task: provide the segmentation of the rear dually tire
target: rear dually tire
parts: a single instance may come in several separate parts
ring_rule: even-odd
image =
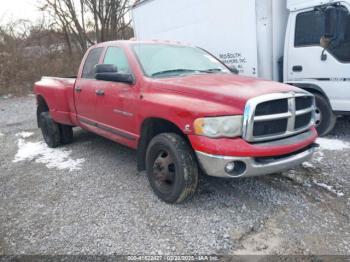
[[[44,140],[49,147],[51,148],[55,148],[59,146],[61,142],[61,138],[59,126],[51,117],[49,113],[50,112],[42,112],[39,117],[40,125],[40,126]]]

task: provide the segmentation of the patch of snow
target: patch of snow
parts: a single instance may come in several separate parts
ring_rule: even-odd
[[[4,136],[4,134],[0,132],[0,137],[3,136]]]
[[[7,94],[9,95],[5,95],[1,96],[1,98],[6,99],[13,97],[13,95],[11,94]]]
[[[24,132],[26,131],[16,134],[17,137],[24,138],[28,138],[32,136],[33,135],[35,134],[31,132]]]
[[[318,186],[330,192],[335,194],[339,197],[343,197],[344,195],[345,194],[341,192],[333,188],[335,187],[328,185],[324,183],[319,182],[315,180],[313,180],[313,183]]]
[[[302,164],[304,168],[307,168],[316,169],[316,168],[312,163],[308,162],[305,162]]]
[[[348,143],[338,139],[337,139],[319,138],[316,140],[318,141],[316,142],[320,144],[320,148],[323,150],[332,150],[332,151],[336,150],[340,150],[349,149],[350,147],[350,143]]]
[[[47,146],[44,142],[27,142],[22,138],[18,138],[18,150],[13,161],[14,163],[22,161],[33,161],[46,165],[46,167],[51,169],[55,168],[59,170],[65,170],[74,171],[82,169],[82,164],[86,160],[82,158],[73,160],[70,156],[72,152],[68,150],[64,149],[52,149]]]
[[[320,151],[319,151],[315,153],[313,159],[314,160],[318,162],[319,162],[323,161],[324,157],[324,153]]]

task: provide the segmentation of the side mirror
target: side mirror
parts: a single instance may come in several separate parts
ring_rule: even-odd
[[[337,32],[337,28],[338,12],[336,7],[334,6],[330,6],[326,8],[325,13],[325,33],[324,38],[327,39],[331,39],[336,37]]]
[[[326,7],[324,12],[325,16],[324,31],[324,36],[320,40],[320,46],[324,49],[321,56],[321,61],[327,61],[326,49],[333,49],[339,47],[345,40],[347,21],[349,18],[349,13],[347,9],[341,6],[333,6],[335,5]]]
[[[114,82],[118,82],[122,83],[133,84],[134,82],[134,78],[132,74],[120,73],[119,73],[117,69],[114,65],[106,64],[100,64],[95,66],[95,79],[98,80]]]
[[[104,73],[99,73],[95,74],[95,79],[98,80],[116,82],[125,83],[129,84],[133,84],[134,83],[134,79],[132,74],[128,74],[115,72],[108,72]]]
[[[228,67],[230,71],[234,74],[238,74],[237,75],[239,74],[239,70],[234,66],[230,66]]]
[[[94,69],[95,74],[102,73],[114,73],[118,72],[118,71],[117,67],[111,64],[97,64]]]
[[[320,41],[320,45],[323,49],[321,56],[321,61],[326,61],[328,57],[327,56],[326,51],[330,48],[332,44],[332,40],[335,38],[337,30],[336,28],[337,24],[337,8],[334,6],[328,6],[325,10],[325,17],[324,32],[324,36],[321,37]]]

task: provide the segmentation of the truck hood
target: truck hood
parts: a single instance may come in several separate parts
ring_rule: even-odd
[[[170,78],[165,78],[153,80],[152,87],[156,86],[167,91],[179,93],[210,102],[233,106],[243,112],[246,102],[251,98],[267,94],[276,93],[301,92],[306,92],[298,88],[288,85],[275,82],[229,74],[199,74],[197,75],[191,75],[182,77]]]

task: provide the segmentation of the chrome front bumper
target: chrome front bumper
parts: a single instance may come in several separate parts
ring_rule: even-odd
[[[294,154],[290,154],[286,156],[278,157],[264,158],[242,157],[231,157],[212,155],[197,151],[196,152],[197,157],[202,168],[204,172],[210,176],[226,178],[232,178],[247,177],[258,176],[276,173],[290,169],[295,167],[310,159],[315,152],[318,146],[315,144],[303,151]],[[233,162],[237,163],[239,167],[236,172],[228,173],[225,168],[228,164]]]

